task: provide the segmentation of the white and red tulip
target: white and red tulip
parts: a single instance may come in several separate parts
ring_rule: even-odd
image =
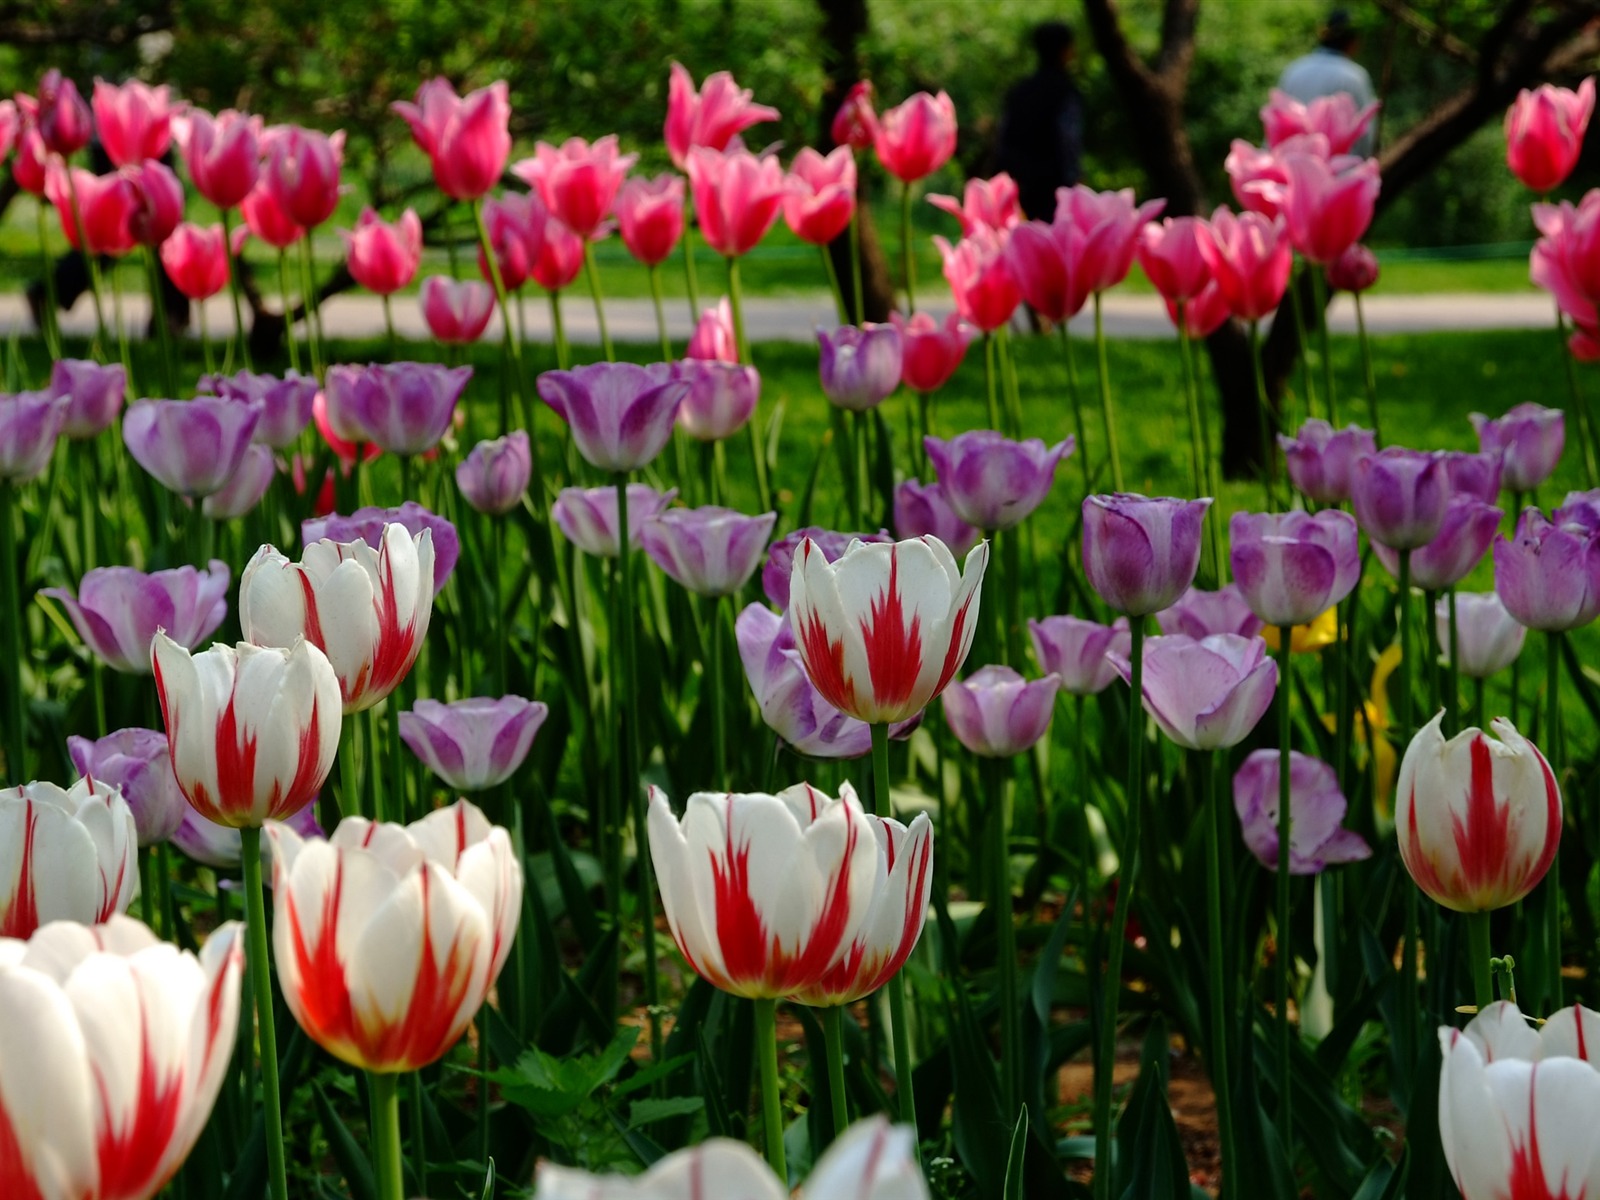
[[[126,909],[135,894],[138,879],[136,821],[119,788],[84,778],[67,790],[46,781],[0,790],[0,938],[28,938],[43,925],[56,920],[98,925]]]

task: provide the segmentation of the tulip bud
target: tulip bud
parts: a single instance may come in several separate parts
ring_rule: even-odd
[[[1038,438],[1015,442],[993,431],[975,429],[947,441],[928,435],[923,444],[952,510],[962,521],[987,532],[1008,530],[1020,524],[1042,504],[1051,489],[1059,463],[1072,454],[1077,444],[1073,435],[1049,448]]]
[[[460,791],[481,791],[501,784],[521,766],[549,712],[546,704],[508,695],[497,699],[475,698],[443,704],[433,700],[418,700],[411,711],[399,713],[399,735],[406,744],[448,787]]]
[[[1028,681],[1010,667],[991,665],[979,669],[965,679],[955,681],[943,692],[944,717],[964,748],[982,757],[1005,758],[1024,753],[1044,736],[1053,714],[1055,698],[1062,678],[1051,673],[1038,680]]]
[[[1197,640],[1180,636],[1154,637],[1145,642],[1143,668],[1143,707],[1172,741],[1186,749],[1211,750],[1236,745],[1250,734],[1270,706],[1278,683],[1277,668],[1262,639],[1223,634]],[[1111,652],[1111,661],[1125,682],[1131,683],[1131,663],[1125,653]]]
[[[601,557],[616,558],[619,552],[617,489],[610,485],[590,489],[564,488],[552,506],[552,515],[565,537],[585,553]],[[628,513],[628,544],[630,549],[639,548],[643,526],[661,513],[677,495],[677,488],[660,494],[646,484],[628,484],[627,489]]]
[[[1455,597],[1456,611],[1456,652],[1459,656],[1459,673],[1468,678],[1485,679],[1510,665],[1521,654],[1528,629],[1511,617],[1500,598],[1495,592],[1481,593],[1458,592]],[[1441,598],[1436,602],[1435,613],[1438,640],[1447,663],[1451,657],[1450,598]]]
[[[1120,617],[1111,627],[1068,615],[1028,620],[1029,634],[1041,670],[1059,677],[1062,691],[1078,696],[1099,694],[1117,677],[1117,670],[1111,658],[1113,654],[1126,656],[1132,646],[1128,620]]]
[[[1230,522],[1230,566],[1248,606],[1265,624],[1277,627],[1304,625],[1343,600],[1357,584],[1361,570],[1357,527],[1354,519],[1342,511],[1328,510],[1313,515],[1300,511],[1272,514],[1235,513]]]
[[[733,595],[743,587],[760,563],[777,516],[775,512],[751,517],[723,507],[707,506],[693,509],[669,508],[641,527],[640,538],[645,552],[671,578],[697,595],[712,597]]]
[[[409,122],[417,145],[429,156],[436,183],[445,194],[455,200],[477,200],[498,183],[511,150],[509,90],[503,79],[460,98],[447,80],[437,76],[419,86],[415,103],[396,102],[390,107]]]
[[[188,806],[173,774],[167,739],[160,731],[127,727],[97,740],[76,736],[67,738],[68,754],[80,775],[102,785],[119,789],[134,818],[139,847],[148,847],[168,840],[180,826]]]
[[[42,781],[0,790],[0,938],[28,938],[43,925],[60,920],[95,926],[126,910],[138,887],[137,836],[135,818],[118,787],[85,777],[67,789]]]
[[[850,411],[864,412],[874,408],[895,391],[900,381],[902,358],[901,336],[894,325],[867,323],[861,326],[845,325],[832,330],[818,330],[820,350],[819,371],[823,392],[833,404]]]
[[[1198,640],[1215,634],[1234,634],[1245,637],[1255,637],[1263,632],[1266,623],[1252,610],[1236,582],[1212,592],[1191,587],[1170,607],[1155,615],[1162,634],[1187,636]]]
[[[940,91],[936,97],[921,91],[878,116],[875,145],[879,160],[890,174],[907,184],[919,181],[943,166],[954,154],[957,142],[957,121],[954,103],[946,92]]]
[[[571,137],[559,148],[542,141],[536,143],[535,156],[512,165],[511,172],[535,191],[548,209],[583,241],[595,240],[602,222],[610,215],[620,186],[639,156],[618,154],[618,137],[612,133],[595,141],[592,146],[583,138]]]
[[[502,438],[478,443],[456,469],[456,479],[463,496],[473,508],[482,513],[498,516],[508,513],[520,504],[531,480],[532,454],[527,432],[516,430]]]
[[[1199,564],[1201,525],[1212,500],[1152,499],[1130,493],[1088,496],[1083,503],[1083,563],[1091,588],[1116,611],[1136,618],[1168,608],[1190,587]]]

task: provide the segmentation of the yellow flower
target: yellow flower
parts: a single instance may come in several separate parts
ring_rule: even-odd
[[[1386,687],[1388,679],[1401,662],[1400,646],[1391,644],[1381,655],[1374,669],[1370,687],[1370,696],[1353,716],[1353,734],[1359,762],[1364,763],[1368,745],[1368,730],[1371,730],[1371,748],[1375,758],[1374,812],[1378,829],[1386,834],[1393,826],[1393,792],[1398,764],[1398,753],[1386,737],[1391,723]],[[1325,713],[1322,720],[1330,731],[1337,731],[1337,716]]]
[[[1330,608],[1308,624],[1293,626],[1290,644],[1291,653],[1301,653],[1319,650],[1335,642],[1338,635],[1336,609]],[[1279,647],[1278,631],[1276,627],[1265,626],[1260,634],[1275,653]]]

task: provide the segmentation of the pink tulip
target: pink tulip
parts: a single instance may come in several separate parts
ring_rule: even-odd
[[[760,158],[740,148],[721,152],[699,147],[690,152],[687,168],[696,211],[706,243],[718,253],[731,258],[743,255],[761,241],[776,219],[790,185],[775,157]]]
[[[262,140],[267,159],[262,181],[283,211],[298,224],[309,229],[321,224],[331,216],[338,204],[340,176],[345,135],[342,130],[330,135],[292,125],[270,128]]]
[[[222,227],[219,223],[204,228],[184,221],[161,246],[160,253],[162,264],[178,290],[191,300],[202,301],[218,293],[226,286],[229,273],[229,256]]]
[[[1306,104],[1274,88],[1269,101],[1260,112],[1269,146],[1274,149],[1291,137],[1306,134],[1321,134],[1327,138],[1331,154],[1347,154],[1365,133],[1380,106],[1375,101],[1358,111],[1354,98],[1347,93],[1341,92],[1315,99]]]
[[[485,331],[494,311],[494,294],[488,285],[477,281],[457,281],[444,276],[430,276],[423,281],[420,294],[421,310],[431,332],[436,339],[446,344],[464,345],[477,341]]]
[[[1004,243],[999,235],[987,230],[980,230],[954,246],[941,236],[933,238],[944,260],[944,275],[950,286],[960,316],[987,334],[1008,321],[1021,301],[1021,292],[1008,264]]]
[[[530,274],[536,283],[549,292],[561,291],[574,283],[583,266],[585,241],[553,215],[548,215],[544,223],[541,240],[531,266]]]
[[[1325,272],[1330,289],[1359,293],[1368,289],[1376,283],[1379,276],[1379,263],[1374,253],[1366,246],[1358,242],[1353,244],[1337,257],[1326,265]]]
[[[482,198],[500,179],[512,146],[508,125],[510,113],[507,83],[502,80],[460,97],[446,79],[437,77],[419,86],[415,103],[397,102],[390,107],[409,122],[416,143],[431,159],[434,178],[441,191],[453,199],[470,201]]]
[[[790,190],[783,200],[783,214],[790,229],[801,239],[814,245],[825,246],[846,230],[855,213],[856,201],[857,171],[851,148],[841,144],[825,157],[810,147],[803,148],[794,158],[789,176]]]
[[[1206,223],[1198,217],[1177,217],[1147,224],[1141,233],[1137,248],[1140,265],[1159,293],[1171,304],[1193,300],[1201,294],[1213,278],[1201,246]]]
[[[1040,317],[1052,323],[1060,324],[1081,310],[1088,297],[1086,276],[1076,268],[1083,240],[1080,232],[1070,224],[1048,224],[1042,221],[1028,221],[1015,226],[1007,241],[1006,255],[1010,271],[1017,283],[1023,298]]]
[[[632,166],[637,160],[637,155],[619,155],[617,135],[607,135],[590,144],[582,138],[569,138],[559,149],[543,141],[536,143],[535,157],[522,160],[512,166],[511,171],[538,194],[548,209],[583,240],[594,240],[601,224],[610,213],[618,191]]]
[[[689,341],[685,357],[736,363],[739,357],[732,319],[731,303],[727,297],[723,297],[715,307],[704,310]]]
[[[1102,292],[1122,282],[1131,268],[1143,227],[1160,216],[1167,202],[1160,198],[1135,206],[1133,189],[1097,192],[1082,185],[1057,190],[1057,205],[1053,225],[1066,235],[1058,234],[1058,241],[1071,251],[1067,263],[1078,287],[1088,294]]]
[[[129,233],[137,243],[153,248],[159,247],[171,234],[183,218],[184,198],[181,184],[173,171],[159,161],[148,160],[136,166],[122,168],[120,173],[132,186],[136,202],[128,218]]]
[[[847,145],[858,152],[874,146],[878,125],[877,116],[873,106],[874,88],[870,80],[860,80],[853,85],[836,113],[830,128],[830,136],[836,145]]]
[[[23,129],[18,139],[12,166],[12,173],[19,187],[37,197],[42,197],[46,194],[47,180],[46,164],[49,152],[37,130],[30,126]]]
[[[684,228],[684,184],[681,176],[664,174],[653,179],[633,178],[624,183],[617,195],[615,209],[622,241],[636,260],[647,266],[657,266],[672,253],[682,236]]]
[[[24,127],[23,121],[15,101],[10,99],[0,99],[0,161],[9,155],[15,146]]]
[[[16,103],[40,135],[45,147],[51,152],[67,158],[88,144],[93,134],[93,121],[89,105],[83,99],[74,82],[56,69],[50,69],[41,79],[36,96],[16,95]]]
[[[718,72],[706,77],[698,94],[688,70],[674,61],[670,72],[668,110],[664,131],[664,139],[673,162],[682,170],[687,170],[691,150],[700,146],[719,152],[727,148],[734,137],[752,125],[779,119],[779,111],[752,102],[753,94],[749,89],[740,89],[729,72]]]
[[[1536,204],[1532,207],[1533,220],[1541,235],[1530,257],[1530,278],[1535,285],[1551,292],[1557,303],[1579,326],[1593,330],[1597,324],[1596,300],[1600,298],[1600,190],[1590,190],[1576,207],[1564,201],[1558,205]]]
[[[1002,172],[989,179],[968,179],[961,200],[945,195],[930,195],[927,202],[961,221],[963,236],[969,235],[980,227],[1003,233],[1018,225],[1022,218],[1017,184],[1010,175]]]
[[[918,312],[908,319],[893,311],[890,320],[901,333],[902,361],[901,380],[909,389],[926,394],[936,391],[948,381],[963,360],[975,330],[957,314],[949,314],[942,326],[927,312]]]
[[[1220,206],[1199,239],[1199,248],[1231,313],[1247,321],[1258,321],[1273,311],[1284,297],[1292,266],[1292,249],[1287,240],[1283,218],[1270,219],[1252,211],[1236,216]]]
[[[102,146],[112,163],[120,167],[137,165],[146,160],[159,160],[165,155],[171,142],[173,109],[167,85],[152,87],[138,80],[130,80],[119,87],[96,77],[92,97],[92,107]]]
[[[1189,337],[1196,339],[1207,338],[1229,319],[1232,314],[1229,303],[1217,282],[1212,280],[1200,294],[1184,304],[1182,315],[1182,327]],[[1169,300],[1165,302],[1169,318],[1176,328],[1179,324],[1180,313],[1176,302]]]
[[[240,209],[248,232],[270,246],[283,251],[305,234],[305,229],[297,223],[282,209],[274,192],[259,183],[241,202]]]
[[[493,250],[503,286],[508,292],[517,291],[530,277],[533,264],[543,240],[543,227],[549,213],[536,196],[505,192],[501,197],[483,201],[482,212],[488,241]],[[492,282],[488,264],[481,246],[478,253],[479,268],[484,280]]]
[[[413,209],[407,208],[396,223],[384,222],[370,206],[362,210],[355,231],[338,230],[347,248],[347,265],[351,275],[359,285],[379,295],[388,296],[412,283],[419,267],[422,248],[422,230],[420,220]]]
[[[1507,143],[1507,163],[1511,170],[1526,187],[1537,193],[1547,193],[1565,181],[1577,164],[1595,101],[1594,79],[1585,78],[1576,91],[1545,84],[1533,91],[1523,89],[1507,111],[1504,124]]]
[[[120,173],[99,176],[80,168],[66,168],[53,163],[47,174],[46,194],[57,210],[65,235],[72,247],[96,254],[120,256],[129,252],[137,243],[130,228],[131,219],[142,200],[132,183]]]
[[[233,110],[225,110],[214,117],[202,110],[192,109],[173,122],[173,129],[180,146],[191,182],[200,194],[220,209],[238,207],[256,185],[260,172],[261,119]]]
[[[1381,183],[1376,159],[1365,159],[1346,167],[1304,154],[1289,155],[1285,163],[1289,178],[1283,210],[1291,243],[1304,258],[1322,265],[1331,262],[1364,236],[1371,222]]]
[[[883,113],[879,119],[875,142],[876,152],[885,169],[904,183],[916,182],[942,167],[955,153],[957,138],[957,121],[954,104],[947,92],[941,91],[936,97],[920,91],[898,106]]]
[[[1278,189],[1288,181],[1279,155],[1245,140],[1236,138],[1232,143],[1224,165],[1234,197],[1242,209],[1273,217],[1279,214]]]

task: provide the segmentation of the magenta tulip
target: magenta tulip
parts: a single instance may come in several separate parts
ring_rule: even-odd
[[[1281,628],[1307,624],[1343,600],[1357,584],[1361,571],[1358,530],[1354,518],[1340,510],[1325,510],[1314,515],[1299,511],[1279,513],[1235,513],[1230,520],[1230,568],[1250,609],[1268,625]]]
[[[500,179],[511,149],[509,91],[505,81],[499,81],[460,97],[446,79],[439,76],[420,85],[415,103],[397,102],[390,107],[409,122],[416,143],[430,157],[435,183],[452,200],[480,200]]]
[[[205,111],[192,107],[174,121],[174,131],[181,148],[187,172],[197,192],[220,209],[231,209],[239,206],[255,187],[261,171],[260,119],[234,110],[225,110],[213,116]]]
[[[1337,92],[1305,103],[1275,88],[1260,113],[1269,146],[1275,149],[1291,138],[1311,134],[1319,134],[1326,138],[1330,155],[1347,155],[1365,133],[1379,108],[1376,102],[1358,109],[1354,98],[1349,93]]]
[[[1152,284],[1165,299],[1175,304],[1197,299],[1212,279],[1211,269],[1201,248],[1206,222],[1196,217],[1168,217],[1158,223],[1153,221],[1144,227],[1137,246],[1138,261]]]
[[[902,539],[930,535],[936,536],[948,546],[954,555],[963,556],[981,539],[981,531],[965,521],[954,512],[944,486],[937,482],[925,485],[914,479],[907,479],[897,486],[894,498],[894,520],[896,536]]]
[[[1022,299],[1020,288],[1010,269],[1003,238],[989,230],[980,230],[953,246],[940,235],[933,238],[943,258],[943,271],[960,317],[986,333],[991,333],[1008,322]]]
[[[332,215],[338,203],[345,134],[340,130],[330,136],[298,126],[287,125],[269,128],[262,137],[262,149],[267,158],[261,180],[283,213],[302,228],[310,229],[320,225]]]
[[[1560,523],[1553,523],[1532,506],[1522,512],[1514,536],[1494,541],[1495,589],[1512,618],[1528,628],[1556,632],[1569,630],[1588,625],[1600,612],[1600,529],[1573,518],[1564,508],[1555,513]]]
[[[783,200],[783,212],[786,223],[796,236],[811,244],[825,246],[846,230],[855,213],[857,177],[855,162],[849,145],[840,145],[825,157],[810,147],[803,148],[795,157],[789,173],[790,190]]]
[[[725,296],[713,307],[705,309],[699,319],[689,341],[685,358],[736,363],[739,359],[732,320],[731,301]]]
[[[1324,761],[1296,751],[1290,751],[1290,826],[1288,868],[1291,875],[1315,875],[1332,866],[1370,858],[1372,850],[1359,834],[1341,827],[1348,806],[1332,767]],[[1250,754],[1233,778],[1234,807],[1241,821],[1244,843],[1265,869],[1276,871],[1279,861],[1280,752],[1263,749]]]
[[[1041,670],[1059,677],[1062,691],[1078,696],[1099,694],[1117,677],[1117,670],[1110,658],[1112,654],[1127,655],[1131,647],[1131,633],[1127,619],[1119,618],[1110,626],[1068,615],[1028,620],[1029,635]]]
[[[874,104],[874,87],[870,80],[860,80],[853,84],[834,116],[829,134],[836,145],[847,145],[858,151],[870,149],[875,143],[878,122]]]
[[[1445,468],[1436,454],[1389,447],[1378,453],[1357,459],[1351,478],[1351,497],[1357,521],[1370,540],[1398,550],[1417,549],[1435,539],[1442,525],[1450,493]]]
[[[182,186],[175,174],[161,162],[150,160],[134,166],[122,168],[120,173],[131,186],[132,203],[127,219],[128,234],[136,244],[155,249],[161,247],[182,221],[184,202]]]
[[[1304,423],[1293,439],[1279,434],[1278,441],[1284,453],[1290,480],[1309,500],[1321,505],[1337,505],[1351,500],[1354,465],[1362,457],[1376,453],[1376,442],[1373,432],[1352,425],[1336,432],[1328,422],[1312,417]]]
[[[744,255],[760,242],[775,222],[791,186],[775,157],[760,158],[739,147],[720,152],[698,146],[689,155],[687,168],[694,204],[704,240],[716,253],[730,258]]]
[[[1507,163],[1514,175],[1530,190],[1540,194],[1548,193],[1566,180],[1578,162],[1595,101],[1595,85],[1592,77],[1583,80],[1576,91],[1545,83],[1535,90],[1522,89],[1506,113],[1504,127],[1507,144]]]
[[[1167,736],[1179,746],[1193,750],[1211,750],[1235,746],[1250,734],[1272,703],[1278,680],[1276,663],[1269,657],[1264,639],[1224,634],[1197,640],[1180,636],[1161,636],[1149,639],[1143,647],[1143,707]],[[1113,652],[1109,658],[1125,682],[1131,681],[1131,663],[1125,654]]]
[[[385,222],[370,206],[364,208],[354,231],[338,230],[347,250],[346,265],[357,284],[381,296],[387,296],[407,286],[414,280],[420,263],[422,248],[422,225],[414,209],[407,208],[396,223]]]
[[[1079,312],[1088,298],[1090,278],[1077,268],[1081,255],[1082,233],[1069,222],[1047,223],[1035,220],[1021,223],[1011,230],[1006,247],[1008,266],[1025,302],[1044,320],[1060,324]]]
[[[690,385],[670,376],[664,363],[651,370],[634,364],[601,362],[565,371],[547,371],[538,377],[539,396],[570,426],[577,449],[589,464],[605,471],[626,472],[645,466],[661,452],[669,438],[681,403]]]
[[[99,660],[118,672],[148,675],[151,671],[151,642],[158,629],[189,650],[211,635],[225,618],[231,577],[227,564],[213,559],[206,570],[187,566],[147,574],[130,567],[108,567],[91,570],[81,579],[76,597],[68,589],[44,589],[40,594],[57,600],[67,612],[82,639]]]
[[[203,301],[222,291],[227,285],[231,260],[221,224],[204,227],[185,222],[179,225],[160,247],[161,262],[174,286],[190,300]]]
[[[1022,219],[1018,186],[1009,174],[1002,172],[989,179],[974,178],[967,181],[961,200],[947,195],[930,195],[927,199],[931,205],[953,216],[960,222],[962,235],[967,236],[979,229],[986,229],[1002,235],[1018,225]]]
[[[1158,199],[1136,205],[1132,189],[1096,192],[1082,184],[1058,190],[1053,224],[1059,229],[1069,226],[1076,232],[1070,242],[1075,257],[1069,262],[1070,273],[1080,281],[1077,285],[1089,294],[1102,292],[1122,282],[1130,271],[1145,227],[1156,220],[1165,208],[1166,200]]]
[[[1177,302],[1171,299],[1164,301],[1167,313],[1175,328],[1181,327],[1191,339],[1201,340],[1207,338],[1229,319],[1231,312],[1228,300],[1217,282],[1213,280],[1194,298],[1184,302],[1181,313]]]
[[[597,139],[592,145],[582,138],[571,137],[558,148],[542,141],[536,143],[534,157],[514,163],[510,171],[538,194],[547,208],[582,240],[594,240],[601,225],[610,214],[618,192],[638,155],[620,155],[615,134]]]
[[[282,207],[275,193],[268,188],[262,181],[240,202],[240,211],[249,233],[275,249],[282,250],[296,243],[305,233],[305,228],[295,222]],[[233,249],[237,252],[240,247],[236,244]]]
[[[551,514],[564,536],[582,551],[598,557],[617,558],[618,552],[617,492],[615,486],[608,485],[589,489],[573,487],[563,489],[552,506]],[[632,550],[640,547],[642,526],[660,515],[678,494],[675,488],[662,493],[644,484],[628,484],[627,488],[628,506],[628,545]]]
[[[437,340],[448,345],[466,345],[475,342],[483,336],[494,313],[495,303],[494,294],[488,284],[473,280],[460,281],[444,276],[434,275],[424,279],[420,291],[420,307],[430,331]]]
[[[191,400],[138,400],[129,405],[123,419],[123,440],[136,462],[168,489],[188,497],[202,497],[218,491],[236,472],[262,414],[258,408],[218,397],[198,396]]]
[[[751,517],[717,505],[692,509],[669,508],[641,526],[640,538],[644,551],[666,574],[687,589],[706,598],[733,595],[746,584],[760,563],[777,516],[776,512]]]
[[[684,232],[684,180],[675,174],[664,174],[653,179],[631,178],[623,184],[617,196],[615,208],[621,239],[635,259],[646,266],[657,266],[672,254]]]
[[[171,141],[171,125],[174,109],[170,99],[170,89],[165,85],[153,87],[135,79],[118,86],[96,77],[92,95],[92,108],[101,144],[111,162],[118,167],[136,165],[146,160],[159,160],[165,156]]]
[[[1336,258],[1325,265],[1325,272],[1328,285],[1331,289],[1358,294],[1371,288],[1379,278],[1380,270],[1377,256],[1365,245],[1358,242],[1352,244]]]
[[[131,181],[120,172],[99,176],[79,168],[64,168],[54,161],[47,170],[45,192],[58,214],[64,234],[72,248],[103,255],[123,256],[139,244],[131,229],[132,214],[142,206],[141,196]]]
[[[898,328],[891,324],[867,323],[860,326],[844,325],[831,330],[819,330],[817,334],[820,350],[819,373],[823,392],[834,405],[850,411],[863,412],[873,409],[895,391],[900,381],[902,362],[902,345]]]
[[[1202,522],[1212,499],[1187,500],[1120,493],[1088,496],[1083,502],[1082,561],[1091,587],[1115,611],[1135,618],[1167,609],[1190,587],[1199,563]]]
[[[890,320],[900,332],[902,348],[901,381],[906,387],[923,394],[935,392],[949,380],[963,360],[975,330],[963,321],[959,313],[951,313],[942,325],[926,312],[918,312],[908,319],[893,311]]]
[[[925,450],[952,509],[963,521],[987,532],[1012,529],[1042,504],[1053,484],[1057,465],[1074,451],[1076,443],[1072,435],[1052,447],[1037,438],[1016,442],[994,431],[978,430],[965,433],[947,441],[931,436],[924,438]]]
[[[50,152],[68,158],[88,144],[93,135],[93,121],[90,107],[78,90],[73,80],[63,75],[60,70],[52,68],[42,76],[35,97],[17,94],[16,102],[41,137],[44,145]]]
[[[1371,222],[1381,182],[1376,159],[1360,160],[1347,168],[1308,154],[1291,154],[1284,160],[1289,179],[1284,210],[1290,242],[1301,255],[1313,263],[1326,264],[1335,260],[1364,236]]]
[[[1004,758],[1024,753],[1043,737],[1049,726],[1062,680],[1052,673],[1030,682],[1009,666],[989,665],[950,685],[943,693],[944,713],[949,726],[965,749],[981,757]]]
[[[1412,585],[1427,591],[1442,591],[1454,587],[1469,575],[1483,559],[1500,527],[1502,514],[1499,508],[1468,495],[1455,495],[1450,498],[1439,533],[1430,542],[1411,551],[1410,567]],[[1400,552],[1381,543],[1373,542],[1373,553],[1391,574],[1398,578]]]
[[[1293,258],[1282,218],[1270,219],[1252,211],[1236,216],[1223,207],[1217,209],[1208,225],[1202,227],[1198,241],[1199,249],[1232,315],[1247,321],[1258,321],[1277,309],[1288,285]]]
[[[1479,413],[1470,414],[1483,454],[1496,456],[1503,465],[1502,485],[1514,493],[1532,492],[1554,473],[1564,449],[1565,439],[1564,411],[1529,401],[1516,405],[1501,418],[1491,419]]]
[[[516,430],[498,439],[479,442],[456,468],[456,480],[462,495],[476,511],[495,516],[504,515],[520,505],[531,480],[532,459],[530,442],[526,431]]]
[[[954,103],[946,92],[942,91],[935,96],[919,91],[899,105],[879,115],[875,138],[876,153],[884,168],[903,183],[917,182],[942,167],[954,154],[957,141],[957,122]]]
[[[723,71],[707,76],[698,93],[687,70],[674,61],[670,72],[667,116],[664,128],[664,139],[673,163],[686,171],[692,148],[703,147],[719,152],[727,148],[734,137],[750,126],[779,119],[777,109],[753,103],[751,90],[739,88],[730,73]]]

